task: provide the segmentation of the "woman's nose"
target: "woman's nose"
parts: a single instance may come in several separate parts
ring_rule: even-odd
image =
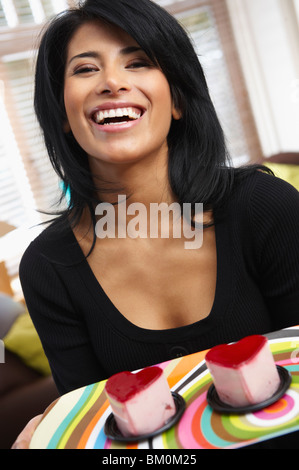
[[[111,95],[127,92],[131,90],[131,86],[126,76],[125,71],[121,71],[113,69],[109,70],[103,72],[100,82],[97,87],[97,93],[102,94],[113,94]]]

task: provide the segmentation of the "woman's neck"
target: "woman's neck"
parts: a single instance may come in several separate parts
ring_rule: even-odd
[[[170,204],[176,200],[176,199],[170,187],[168,176],[168,157],[162,158],[158,158],[146,159],[132,163],[116,164],[90,159],[90,167],[96,185],[99,180],[99,186],[104,188],[104,190],[99,189],[98,194],[99,200],[112,204],[118,201],[119,196],[124,196],[129,198],[130,203],[140,203],[149,208],[150,204],[157,203],[165,203]]]

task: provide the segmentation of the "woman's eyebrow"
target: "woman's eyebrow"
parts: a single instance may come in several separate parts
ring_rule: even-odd
[[[142,51],[143,53],[143,49],[141,47],[137,46],[129,46],[127,47],[126,47],[122,49],[121,48],[120,54],[123,55],[127,55],[138,51]]]
[[[87,51],[78,54],[74,56],[69,60],[68,65],[74,60],[78,58],[85,58],[87,57],[99,59],[101,56],[101,54],[95,51]],[[120,50],[120,55],[128,55],[135,52],[144,50],[141,47],[137,46],[129,46]]]

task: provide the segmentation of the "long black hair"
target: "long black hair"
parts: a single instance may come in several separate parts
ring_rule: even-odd
[[[173,100],[182,113],[181,119],[172,122],[168,137],[169,155],[169,179],[170,185],[180,204],[202,202],[205,209],[216,209],[226,201],[230,194],[236,173],[230,164],[224,135],[211,99],[203,70],[187,33],[174,17],[151,0],[88,0],[76,8],[68,10],[60,14],[51,21],[41,39],[36,65],[34,105],[37,117],[42,129],[47,150],[53,166],[69,192],[69,204],[67,209],[63,211],[63,216],[69,218],[71,213],[74,223],[79,220],[83,210],[88,207],[93,218],[95,204],[101,202],[96,199],[96,186],[88,167],[88,158],[71,133],[64,133],[66,117],[63,98],[64,74],[66,61],[67,47],[73,35],[80,26],[94,20],[101,20],[117,25],[133,37],[153,62],[159,66],[169,82]]]

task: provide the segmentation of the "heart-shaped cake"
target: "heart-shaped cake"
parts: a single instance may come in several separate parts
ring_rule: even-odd
[[[207,353],[206,358],[207,360],[224,366],[233,367],[239,367],[243,362],[248,361],[257,354],[260,349],[267,343],[267,339],[263,336],[259,335],[251,335],[253,336],[248,336],[235,343],[229,344],[222,344],[214,347]]]
[[[162,369],[159,367],[155,366],[146,368],[136,373],[132,373],[127,371],[121,372],[110,377],[107,381],[105,387],[105,391],[113,411],[116,422],[121,433],[125,436],[137,436],[150,433],[160,428],[168,420],[174,415],[176,410],[174,401]]]
[[[280,380],[273,356],[270,350],[267,338],[261,335],[253,335],[244,338],[237,342],[232,344],[223,344],[213,347],[206,355],[206,363],[212,376],[216,390],[220,399],[225,403],[235,407],[246,406],[259,403],[269,398],[275,393],[279,386]]]

